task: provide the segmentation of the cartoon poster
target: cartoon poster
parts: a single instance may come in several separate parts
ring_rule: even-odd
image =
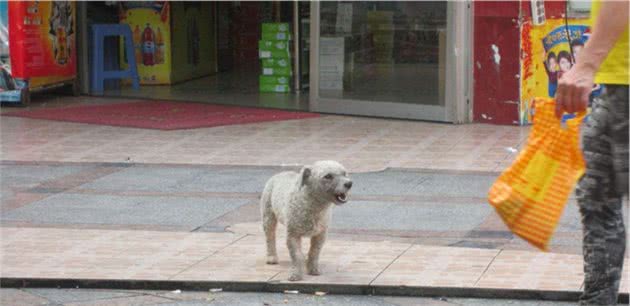
[[[72,79],[76,76],[75,19],[75,3],[67,1],[42,2],[38,1],[8,1],[9,39],[12,73],[14,77],[31,80],[30,85],[34,87],[51,84],[66,80]]]
[[[558,81],[575,63],[579,53],[590,35],[590,30],[587,19],[577,19],[569,20],[567,25],[564,19],[549,19],[544,25],[534,26],[530,23],[523,24],[521,35],[522,58],[521,63],[521,102],[519,110],[520,123],[524,125],[532,122],[533,99],[537,97],[555,97]],[[593,90],[593,96],[600,94],[602,86],[596,85]]]
[[[141,84],[171,84],[171,56],[170,43],[171,39],[170,22],[170,6],[168,2],[164,1],[132,1],[120,3],[120,22],[129,25],[133,34],[135,60],[137,65],[139,75]],[[125,65],[126,61],[126,54],[124,54],[124,48],[121,48],[121,54],[122,64]],[[121,47],[125,44],[121,38]]]

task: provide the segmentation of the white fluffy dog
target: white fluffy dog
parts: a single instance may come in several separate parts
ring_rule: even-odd
[[[311,244],[306,263],[307,273],[311,275],[319,275],[318,263],[319,255],[325,241],[331,216],[331,208],[333,204],[340,205],[346,203],[352,183],[344,167],[336,161],[319,161],[310,166],[304,166],[299,173],[289,171],[276,174],[267,182],[261,197],[261,209],[264,231],[266,236],[267,264],[277,264],[278,260],[276,248],[276,227],[278,221],[287,227],[287,243],[292,263],[290,281],[297,281],[303,279],[304,263],[304,257],[301,247],[301,237],[311,237]]]

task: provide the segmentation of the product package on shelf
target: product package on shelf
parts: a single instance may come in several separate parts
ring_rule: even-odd
[[[270,58],[268,59],[262,59],[262,74],[264,75],[287,76],[292,76],[292,71],[289,59],[279,58]]]
[[[262,40],[278,40],[287,41],[291,39],[290,29],[288,23],[262,23]]]
[[[290,76],[276,76],[260,75],[259,78],[259,87],[261,92],[277,92],[284,93],[289,92]]]
[[[265,40],[260,40],[259,43],[259,58],[263,59],[266,58],[290,58],[289,41]]]
[[[290,28],[288,23],[262,23],[262,37],[259,43],[259,57],[261,61],[262,72],[259,78],[259,92],[286,93],[290,92],[290,88],[292,72],[291,57],[291,41]]]

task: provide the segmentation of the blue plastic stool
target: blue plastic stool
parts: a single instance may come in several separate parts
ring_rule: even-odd
[[[135,90],[139,90],[139,76],[137,70],[137,65],[135,59],[135,55],[132,37],[132,32],[129,26],[125,24],[92,24],[92,52],[91,89],[94,94],[102,94],[104,90],[104,81],[107,79],[118,79],[131,78],[132,82],[132,86]],[[125,43],[125,49],[128,66],[126,70],[113,70],[106,71],[104,67],[104,41],[106,36],[120,36],[124,37]]]

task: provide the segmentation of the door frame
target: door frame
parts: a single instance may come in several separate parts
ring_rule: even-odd
[[[470,122],[471,96],[472,79],[470,71],[472,54],[466,51],[471,44],[472,23],[471,0],[447,2],[446,56],[445,73],[444,105],[428,105],[383,101],[371,101],[320,97],[319,88],[319,52],[320,30],[320,1],[314,1],[310,3],[310,43],[311,47],[310,60],[310,71],[309,110],[315,112],[382,117],[460,123]]]

